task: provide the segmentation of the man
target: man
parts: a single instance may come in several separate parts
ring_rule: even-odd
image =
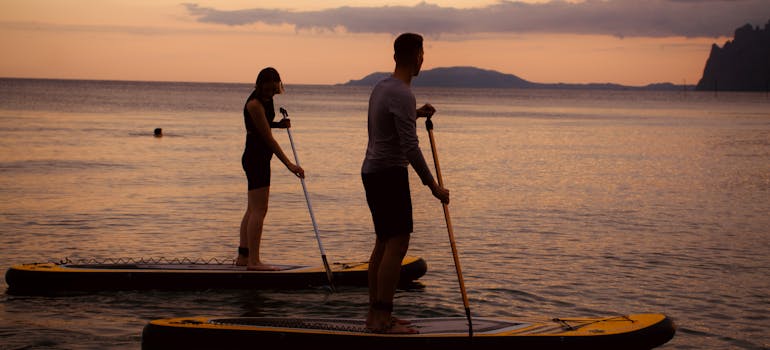
[[[436,111],[429,103],[416,110],[416,99],[410,89],[412,78],[419,74],[423,61],[423,39],[419,34],[406,33],[399,36],[394,43],[395,70],[392,76],[382,80],[374,88],[369,99],[368,122],[368,142],[365,159],[362,166],[362,180],[375,227],[376,241],[370,258],[368,276],[370,304],[366,322],[367,328],[373,332],[392,333],[418,333],[408,323],[392,316],[394,294],[398,284],[402,261],[408,249],[410,237],[413,230],[412,207],[407,168],[410,164],[419,176],[423,184],[429,187],[433,195],[444,203],[449,203],[449,192],[435,181],[419,147],[416,131],[416,118],[421,117],[431,117]]]

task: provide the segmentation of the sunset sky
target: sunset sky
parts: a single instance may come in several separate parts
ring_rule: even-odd
[[[763,27],[770,19],[770,0],[700,0],[464,1],[366,0],[303,1],[279,0],[251,1],[153,0],[0,0],[0,77],[11,77],[219,82],[253,82],[258,71],[265,66],[276,66],[287,84],[333,84],[361,78],[374,71],[392,71],[392,41],[399,32],[412,31],[426,36],[424,69],[453,66],[474,66],[517,75],[529,81],[545,83],[571,83],[606,82],[635,85],[663,82],[695,84],[700,77],[712,44],[724,45],[737,28],[747,23]]]

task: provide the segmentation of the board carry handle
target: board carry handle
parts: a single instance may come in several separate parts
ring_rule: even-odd
[[[469,337],[473,337],[473,329],[469,302],[466,291],[461,267],[454,237],[452,225],[448,207],[448,204],[442,202],[443,210],[447,228],[450,244],[452,251],[453,257],[463,301],[469,329]],[[431,149],[436,170],[439,186],[444,187],[433,133],[433,123],[429,115],[426,119],[426,128],[428,132],[430,141]]]
[[[331,290],[335,291],[333,280],[333,274],[330,268],[324,248],[321,240],[317,223],[313,211],[308,191],[307,192],[305,179],[301,177],[300,178],[303,190],[316,238],[321,254],[324,267]],[[291,129],[288,127],[286,128],[292,149],[295,161],[298,166],[301,166],[297,154],[294,144]],[[282,120],[288,119],[288,112],[283,106],[278,109],[283,116]]]

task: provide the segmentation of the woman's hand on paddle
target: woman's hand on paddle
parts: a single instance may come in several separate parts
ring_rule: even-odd
[[[296,176],[300,178],[305,178],[305,173],[303,168],[299,166],[292,163],[290,163],[286,165],[289,170]]]
[[[277,127],[280,128],[289,128],[291,127],[291,123],[289,118],[283,118],[277,123]]]
[[[449,204],[450,197],[450,193],[449,190],[442,187],[438,184],[438,183],[434,182],[429,186],[433,195],[443,203],[445,204]]]
[[[417,110],[417,118],[426,117],[424,118],[429,118],[436,112],[435,108],[431,105],[429,104],[425,104]]]

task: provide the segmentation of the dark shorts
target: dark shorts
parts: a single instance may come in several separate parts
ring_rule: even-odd
[[[392,236],[409,234],[413,232],[413,223],[411,199],[407,167],[394,167],[375,173],[362,173],[362,179],[366,194],[367,202],[371,212],[377,237],[383,241]]]
[[[251,148],[247,147],[244,152],[242,158],[242,166],[246,174],[248,182],[248,190],[251,190],[270,186],[271,175],[270,162],[273,154],[265,154],[262,152],[252,151]]]

